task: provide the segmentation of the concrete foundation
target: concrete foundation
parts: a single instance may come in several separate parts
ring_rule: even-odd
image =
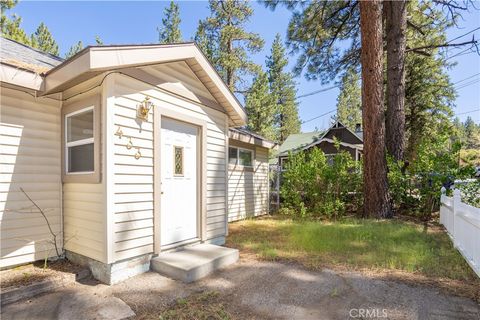
[[[195,281],[207,275],[216,270],[227,266],[236,262],[239,257],[239,250],[228,248],[210,244],[197,244],[199,245],[188,246],[181,249],[181,250],[163,253],[151,260],[151,266],[153,270],[161,274],[174,279],[180,280],[187,283]]]
[[[123,261],[107,264],[98,261],[70,251],[66,251],[66,255],[67,259],[75,263],[89,268],[94,278],[104,283],[111,285],[121,282],[129,278],[148,271],[150,270],[150,261],[153,255],[149,254],[145,255]]]

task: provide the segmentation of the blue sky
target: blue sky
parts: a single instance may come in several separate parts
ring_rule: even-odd
[[[170,3],[165,1],[129,2],[123,1],[119,2],[109,1],[102,2],[92,1],[77,2],[55,1],[21,1],[11,12],[19,14],[23,20],[22,26],[29,34],[35,31],[40,22],[45,22],[59,44],[62,56],[69,50],[70,46],[80,40],[85,44],[94,44],[97,35],[107,44],[126,44],[155,43],[158,39],[156,28],[160,25],[164,7]],[[448,71],[454,83],[476,74],[476,76],[457,84],[459,88],[455,111],[463,121],[468,115],[480,124],[480,110],[463,115],[462,113],[480,109],[480,56],[472,52],[450,59],[458,64]],[[265,40],[265,46],[262,52],[252,57],[255,62],[264,64],[265,56],[269,54],[270,48],[276,33],[285,36],[291,13],[282,7],[273,12],[260,4],[251,2],[255,12],[248,25],[249,31],[259,33]],[[300,99],[299,112],[302,120],[307,120],[335,109],[338,88]],[[181,27],[184,39],[189,40],[194,34],[199,20],[209,16],[208,1],[179,1],[182,21]],[[447,38],[452,39],[480,26],[480,10],[465,14],[459,24],[459,28],[449,30]],[[323,86],[318,82],[306,80],[301,76],[296,78],[299,95],[332,86],[333,84]],[[322,129],[328,127],[332,113],[328,115],[302,125],[302,131],[312,131],[316,128]],[[290,56],[290,69],[295,64],[295,56]],[[450,55],[460,52],[463,48],[450,50]],[[476,39],[480,39],[480,29],[473,33]],[[457,41],[468,41],[472,35],[471,34]]]

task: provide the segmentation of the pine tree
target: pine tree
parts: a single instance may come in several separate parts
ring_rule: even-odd
[[[232,92],[241,93],[245,93],[245,85],[243,75],[248,74],[256,74],[259,70],[259,66],[249,59],[250,55],[258,52],[262,49],[264,42],[258,34],[246,31],[245,26],[249,19],[253,14],[253,10],[247,1],[241,0],[226,0],[222,1],[210,0],[209,5],[211,13],[209,17],[199,23],[199,31],[202,33],[196,35],[196,39],[203,38],[205,42],[213,42],[208,46],[212,51],[206,54]],[[203,45],[199,45],[204,50]]]
[[[157,28],[159,35],[159,43],[177,43],[182,41],[182,36],[180,28],[181,19],[180,18],[179,6],[174,1],[170,1],[170,6],[164,9],[164,18],[162,18],[162,27]]]
[[[65,56],[66,60],[67,59],[73,56],[77,53],[81,51],[84,47],[82,41],[78,41],[77,44],[73,45],[70,49],[69,51]]]
[[[406,45],[407,13],[407,0],[383,1],[383,12],[386,24],[385,24],[387,60],[386,111],[385,118],[386,126],[385,139],[386,147],[390,155],[396,160],[404,160],[405,136],[405,67]]]
[[[31,37],[31,45],[36,48],[45,52],[58,56],[59,54],[59,49],[58,45],[54,39],[52,35],[44,23],[42,22],[39,26],[35,32]]]
[[[30,39],[24,30],[20,26],[22,20],[17,14],[12,14],[11,17],[7,17],[6,11],[11,9],[16,6],[19,0],[2,0],[0,3],[1,14],[0,19],[0,23],[1,35],[6,38],[22,43],[26,45],[31,45]]]
[[[100,36],[96,35],[98,36],[95,36],[95,39],[96,45],[103,45],[104,43],[102,39],[101,40]]]
[[[199,20],[197,28],[194,38],[195,42],[205,55],[209,61],[213,63],[218,60],[218,51],[219,53],[218,45],[211,36],[210,34],[207,34],[206,25],[205,21]]]
[[[285,53],[285,49],[282,43],[281,36],[277,34],[271,48],[271,55],[267,57],[266,65],[268,69],[268,78],[272,95],[275,97],[276,105],[275,109],[276,115],[275,123],[278,130],[276,135],[275,140],[282,143],[289,135],[300,132],[300,122],[298,114],[298,105],[296,101],[296,91],[295,84],[290,73],[284,70],[288,63]]]
[[[392,216],[392,209],[389,199],[385,145],[385,139],[383,71],[382,5],[380,1],[362,1],[360,5],[360,17],[362,49],[361,53],[362,73],[362,94],[364,141],[364,165],[363,176],[364,216],[374,216],[380,218],[387,218]]]
[[[245,104],[248,117],[248,123],[247,125],[248,129],[261,135],[268,139],[274,140],[276,136],[275,128],[274,128],[276,100],[274,95],[270,94],[268,77],[266,73],[261,70],[254,80],[251,88],[246,98]]]
[[[362,124],[362,105],[361,96],[360,77],[358,73],[355,69],[351,68],[343,75],[340,86],[340,93],[337,99],[337,112],[336,119],[352,130],[355,129],[357,124]]]

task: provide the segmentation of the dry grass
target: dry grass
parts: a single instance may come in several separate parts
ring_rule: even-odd
[[[424,230],[424,226],[416,223],[396,220],[382,221],[370,220],[347,219],[337,222],[298,221],[276,218],[263,218],[265,219],[247,220],[231,224],[227,244],[241,250],[243,254],[253,255],[257,258],[268,260],[279,260],[297,262],[312,270],[328,268],[338,271],[359,271],[370,277],[391,279],[437,286],[459,295],[467,296],[480,302],[480,280],[470,268],[458,252],[454,249],[448,236],[437,227]]]
[[[58,261],[49,262],[46,268],[44,268],[44,262],[41,261],[5,270],[0,271],[0,288],[3,290],[11,288],[24,286],[40,282],[46,280],[54,280],[62,278],[67,274],[75,273],[81,270],[83,268],[66,260],[56,260]]]
[[[219,293],[215,291],[202,291],[204,292],[195,293],[185,298],[178,299],[171,305],[164,308],[156,308],[153,310],[136,310],[136,319],[148,320],[152,319],[169,320],[223,320],[235,319],[226,309]]]

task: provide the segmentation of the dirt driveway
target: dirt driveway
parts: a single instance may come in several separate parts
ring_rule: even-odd
[[[86,319],[95,319],[120,318],[122,314],[128,316],[128,311],[116,314],[109,310],[96,311],[95,307],[89,306],[85,301],[97,304],[101,301],[110,301],[112,309],[123,308],[117,304],[121,299],[140,317],[158,319],[158,315],[178,300],[199,292],[215,291],[226,311],[235,317],[243,319],[376,319],[480,319],[480,306],[471,300],[446,294],[434,288],[417,285],[413,286],[398,282],[368,278],[358,273],[340,273],[328,270],[318,272],[308,271],[298,265],[275,262],[263,262],[250,259],[241,259],[238,263],[193,284],[185,284],[171,280],[151,272],[130,279],[120,284],[110,287],[95,283],[78,284],[55,293],[45,295],[26,302],[22,302],[6,306],[2,310],[2,319],[40,319],[63,318],[59,311],[67,309],[68,319]],[[79,295],[83,297],[77,306],[69,299],[68,308],[63,306],[66,294],[73,296]]]

